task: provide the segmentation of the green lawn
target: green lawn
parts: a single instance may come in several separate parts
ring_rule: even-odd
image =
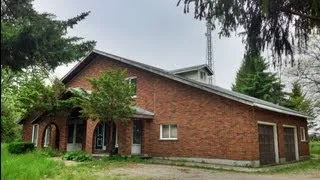
[[[315,154],[320,155],[320,141],[311,141],[310,144],[310,152],[311,154]]]

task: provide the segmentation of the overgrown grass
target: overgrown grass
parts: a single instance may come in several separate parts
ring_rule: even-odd
[[[320,155],[320,141],[310,141],[310,152],[311,154],[315,154]]]
[[[7,148],[7,144],[1,144],[1,167],[2,171],[1,175],[1,179],[42,179],[46,177],[53,177],[56,173],[58,171],[63,167],[62,163],[56,162],[51,160],[47,157],[38,151],[29,152],[25,154],[14,155],[9,153]]]

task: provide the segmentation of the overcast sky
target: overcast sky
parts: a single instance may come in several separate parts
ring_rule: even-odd
[[[88,40],[93,40],[97,41],[96,49],[137,61],[168,70],[206,63],[206,51],[205,22],[201,22],[193,18],[193,14],[183,14],[183,6],[176,7],[177,0],[160,0],[156,1],[144,0],[137,1],[127,0],[106,1],[100,0],[35,0],[34,5],[35,9],[40,12],[48,12],[57,15],[57,19],[65,19],[73,17],[82,12],[91,11],[90,15],[73,29],[68,34],[83,37]],[[244,46],[241,42],[241,37],[224,38],[218,39],[217,31],[213,31],[213,52],[216,76],[216,85],[230,89],[242,59],[244,51]],[[58,77],[62,77],[72,68],[75,63],[69,65],[57,68],[55,72]]]

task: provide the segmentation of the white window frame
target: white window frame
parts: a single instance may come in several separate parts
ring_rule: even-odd
[[[36,148],[38,144],[39,130],[39,124],[35,124],[33,125],[32,134],[32,143],[36,144],[35,145]],[[34,141],[35,129],[37,130],[37,136],[35,142]],[[38,127],[36,128],[34,127]]]
[[[306,142],[307,141],[306,138],[306,132],[304,127],[300,127],[300,138],[301,142]]]
[[[128,77],[124,79],[127,80],[129,83],[130,84],[133,82],[130,80],[135,79],[136,79],[136,90],[135,95],[132,96],[132,98],[136,98],[137,96],[137,90],[138,92],[137,85],[137,76],[130,76],[132,77]]]
[[[275,146],[274,144],[275,150],[275,157],[276,163],[279,163],[279,153],[278,140],[277,125],[276,123],[267,122],[263,121],[259,121],[256,123],[260,124],[273,126],[274,138],[274,142]]]
[[[162,124],[160,126],[160,140],[178,140],[178,128],[177,124]],[[165,126],[163,125],[168,125],[169,126],[169,138],[163,138],[162,135],[162,126]],[[175,125],[177,128],[177,138],[172,138],[170,137],[171,135],[171,126],[172,126]]]
[[[45,135],[44,147],[48,147],[50,142],[50,140],[51,136],[50,138],[51,132],[51,126],[50,125],[46,128]]]
[[[299,152],[298,143],[297,128],[296,126],[288,125],[284,124],[283,127],[292,128],[294,129],[294,136],[295,146],[296,160],[299,160]]]
[[[207,79],[207,76],[206,72],[202,71],[200,71],[200,79],[204,81],[208,80]],[[204,76],[203,77],[205,78],[201,78],[201,76],[202,72]]]

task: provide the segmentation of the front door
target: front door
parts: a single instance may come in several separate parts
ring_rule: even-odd
[[[95,149],[97,150],[101,150],[103,149],[104,137],[104,123],[101,123],[97,126],[95,134],[96,135],[95,140]]]
[[[285,147],[285,151],[286,161],[292,161],[296,160],[295,144],[295,140],[294,135],[295,135],[294,130],[294,128],[285,127],[284,130]]]
[[[260,165],[272,164],[276,162],[275,157],[275,152],[274,133],[273,126],[269,125],[258,124],[259,139]]]
[[[133,139],[132,137],[132,148],[131,153],[134,154],[141,154],[141,148],[142,132],[142,121],[140,120],[133,120],[132,135]]]

